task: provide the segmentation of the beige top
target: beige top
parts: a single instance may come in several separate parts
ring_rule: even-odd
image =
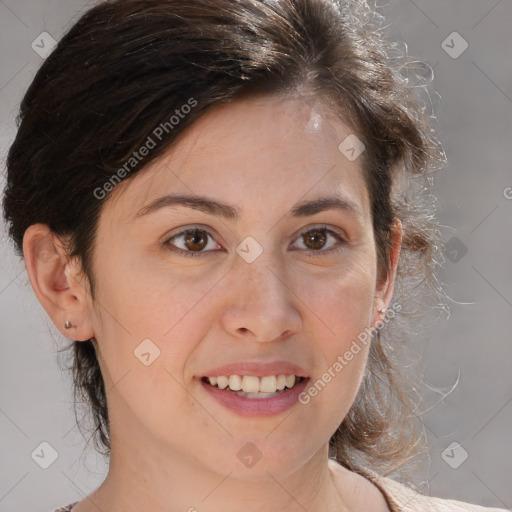
[[[365,476],[377,486],[386,499],[389,508],[391,512],[506,512],[507,509],[484,507],[455,500],[432,497],[423,495],[410,487],[396,481],[390,478],[381,476],[371,470],[365,469]]]
[[[432,497],[423,495],[409,487],[390,478],[381,476],[367,468],[364,472],[366,477],[376,485],[384,496],[387,502],[390,512],[507,512],[506,509],[484,507],[454,500]],[[75,502],[71,504],[53,511],[55,512],[70,512],[73,506],[79,502]]]

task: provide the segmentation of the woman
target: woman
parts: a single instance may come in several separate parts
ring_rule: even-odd
[[[45,61],[21,104],[19,131],[9,153],[4,212],[14,244],[25,259],[33,290],[61,334],[73,340],[75,392],[89,403],[96,423],[97,445],[110,460],[108,477],[89,497],[60,509],[72,512],[162,510],[282,510],[373,511],[498,510],[418,495],[414,490],[383,475],[401,467],[419,449],[410,400],[402,388],[379,331],[389,329],[402,308],[394,289],[404,293],[407,275],[422,278],[435,290],[433,270],[436,236],[434,220],[412,200],[413,177],[423,181],[443,158],[426,116],[387,57],[390,49],[377,31],[375,13],[364,3],[311,0],[245,1],[119,0],[101,3],[84,14]]]

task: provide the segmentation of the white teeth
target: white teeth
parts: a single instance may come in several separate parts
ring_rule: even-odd
[[[290,375],[278,374],[280,375],[265,376],[261,378],[254,376],[243,376],[237,375],[208,377],[208,381],[212,385],[222,389],[229,387],[232,391],[240,391],[244,393],[274,393],[282,390],[286,387],[291,388],[295,385],[296,381],[295,375]]]
[[[217,386],[221,389],[225,389],[228,385],[229,381],[228,377],[224,376],[218,376],[217,379]]]
[[[269,393],[273,393],[277,390],[276,384],[276,380],[277,380],[275,376],[266,376],[261,379],[260,387],[259,391],[262,392]]]
[[[260,391],[260,381],[258,377],[254,376],[244,376],[242,380],[242,389],[244,393],[256,393]]]
[[[240,376],[236,375],[231,375],[229,378],[229,388],[234,391],[240,391],[242,388],[242,380]]]

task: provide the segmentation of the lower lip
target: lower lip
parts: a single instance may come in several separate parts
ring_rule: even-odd
[[[222,390],[201,380],[201,384],[205,390],[219,402],[223,406],[243,416],[268,416],[281,413],[294,405],[297,401],[299,396],[304,390],[310,378],[307,378],[292,388],[285,388],[286,390],[280,394],[273,397],[265,398],[249,398],[237,395],[230,391]]]

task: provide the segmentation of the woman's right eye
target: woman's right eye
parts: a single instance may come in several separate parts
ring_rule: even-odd
[[[206,252],[210,252],[211,249],[215,249],[215,244],[219,248],[218,244],[215,243],[211,234],[207,230],[196,228],[192,228],[180,232],[174,235],[163,244],[171,251],[187,257],[193,257],[202,256],[202,253]],[[210,245],[208,238],[214,243]],[[183,247],[179,247],[180,244]]]

